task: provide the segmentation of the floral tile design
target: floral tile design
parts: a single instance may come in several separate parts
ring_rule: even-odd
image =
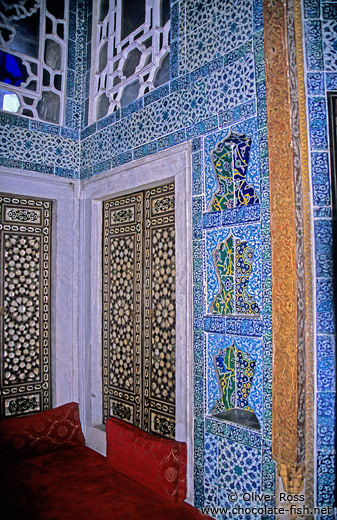
[[[256,362],[252,386],[249,393],[248,404],[254,411],[261,426],[263,423],[263,389],[262,378],[263,374],[262,353],[262,349],[261,340],[244,338],[235,338],[231,336],[216,334],[209,334],[207,346],[207,412],[210,413],[220,396],[219,385],[214,364],[214,358],[220,351],[230,347],[234,341],[238,348],[247,353]]]

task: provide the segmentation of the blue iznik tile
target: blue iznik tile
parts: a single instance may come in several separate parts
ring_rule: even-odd
[[[236,208],[232,208],[226,209],[222,211],[211,211],[203,214],[203,228],[205,229],[216,228],[222,226],[230,226],[238,224],[250,223],[260,221],[261,213],[260,204],[256,203],[249,206],[241,206]]]
[[[200,239],[202,236],[202,197],[193,197],[192,204],[192,222],[193,234],[193,238]]]
[[[76,69],[76,45],[75,41],[69,40],[68,43],[68,68],[74,70]]]
[[[309,71],[319,71],[324,69],[323,52],[321,36],[321,24],[320,20],[311,20],[304,23],[305,32],[305,38],[306,54],[307,66]]]
[[[171,41],[174,42],[178,40],[179,38],[179,3],[177,3],[171,6],[171,10],[170,15],[171,21],[170,20],[171,27]]]
[[[330,205],[330,187],[329,164],[329,158],[327,152],[313,152],[311,157],[311,161],[313,185],[313,196],[314,206],[326,206]]]
[[[253,55],[250,52],[238,60],[225,66],[220,70],[213,72],[209,78],[209,110],[213,113],[218,113],[225,110],[227,111],[235,106],[251,100],[255,97],[255,83],[254,81],[255,75]]]
[[[215,508],[217,503],[217,486],[213,485],[205,484],[204,489],[204,506],[208,507],[207,506]],[[212,513],[210,510],[207,514],[213,518],[216,518],[216,513]]]
[[[205,332],[208,332],[225,334],[248,337],[254,337],[261,338],[264,332],[264,328],[267,317],[263,320],[254,318],[251,319],[247,318],[241,318],[230,316],[226,318],[218,315],[208,315],[204,317],[204,322],[203,324]]]
[[[84,138],[88,137],[96,132],[97,128],[97,124],[95,123],[91,124],[93,125],[88,126],[83,130],[81,132],[81,139],[86,139]],[[103,129],[103,126],[102,127]]]
[[[317,280],[316,292],[317,314],[317,330],[318,334],[333,334],[335,329],[334,324],[333,299],[333,288],[332,281],[328,280],[322,280]]]
[[[184,113],[183,118],[184,126],[189,126],[193,125],[199,121],[205,120],[209,116],[208,109],[208,85],[206,79],[204,78],[190,84],[188,88],[180,92],[180,110]]]
[[[223,56],[223,60],[222,65],[226,66],[232,64],[237,61],[249,54],[253,53],[253,44],[251,40],[250,40],[245,43],[234,49],[229,51]]]
[[[332,277],[333,273],[333,269],[332,260],[333,256],[332,245],[332,224],[330,220],[317,220],[314,222],[315,236],[316,266],[316,271],[317,277]]]
[[[218,2],[217,7],[218,44],[219,54],[223,55],[240,46],[247,42],[253,34],[253,0],[239,0],[234,7],[232,2]]]
[[[206,420],[205,423],[207,432],[211,433],[220,439],[220,438],[224,438],[249,447],[260,450],[262,445],[261,433],[249,428],[237,424],[226,422],[221,419],[216,418],[211,416],[206,416]]]
[[[256,84],[257,96],[257,106],[258,124],[259,128],[263,127],[267,125],[267,116],[266,93],[266,88],[265,81],[262,81]]]
[[[331,207],[322,207],[320,208],[314,208],[314,218],[320,219],[321,218],[331,218]]]
[[[318,449],[330,451],[332,446],[334,446],[335,434],[334,425],[330,418],[322,416],[317,418],[317,445]]]
[[[203,73],[205,76],[209,76],[210,75],[215,71],[220,70],[222,69],[224,65],[224,61],[223,57],[220,57],[214,60],[213,60],[202,67]],[[192,72],[191,77],[193,74]]]
[[[186,134],[185,129],[183,129],[176,132],[174,132],[163,137],[158,139],[157,143],[158,147],[158,151],[175,145],[185,141],[186,139]],[[149,145],[151,144],[150,142]]]
[[[264,494],[274,496],[275,494],[275,463],[272,461],[263,463],[262,468],[262,488],[261,490]],[[273,505],[275,501],[271,500],[273,501],[263,502],[269,505]]]
[[[157,100],[162,98],[168,95],[169,93],[169,85],[167,82],[166,84],[155,89],[145,96],[144,97],[144,106],[146,106]],[[137,100],[138,102],[141,100]],[[129,112],[132,113],[132,112],[133,111]]]
[[[238,105],[231,109],[219,113],[219,126],[221,127],[240,122],[242,120],[250,118],[256,114],[256,101],[252,100],[241,105]]]
[[[48,133],[29,130],[19,127],[7,125],[0,126],[0,154],[5,158],[22,161],[27,164],[42,164],[48,167],[55,166],[78,170],[79,166],[79,148],[76,140],[62,137],[57,135],[52,135]]]
[[[15,126],[17,127],[24,128],[28,128],[30,125],[30,121],[28,118],[24,118],[17,116],[13,114],[5,113],[1,113],[0,111],[0,123],[1,127],[5,125]]]
[[[323,360],[327,358],[333,358],[335,354],[334,355],[335,349],[335,344],[333,336],[327,336],[321,335],[317,337],[317,362],[319,363]]]
[[[312,96],[317,95],[324,95],[324,76],[323,72],[317,72],[315,73],[308,73],[307,76],[308,94]]]
[[[189,0],[184,0],[185,7],[186,27],[186,33],[192,32],[209,22],[213,14],[216,10],[216,0],[205,0],[201,1]]]
[[[180,97],[179,93],[175,93],[154,102],[140,110],[132,114],[127,120],[128,146],[132,148],[139,146],[149,141],[159,138],[164,135],[176,131],[182,126],[181,121],[182,114],[180,107]]]
[[[218,442],[217,437],[211,434],[206,432],[204,444],[205,450],[204,456],[205,464],[204,472],[205,484],[217,485],[218,471]]]
[[[337,19],[333,19],[331,20],[322,22],[323,45],[324,51],[324,62],[326,71],[337,72]],[[334,6],[334,11],[336,15],[337,12],[337,6]]]
[[[337,90],[337,73],[326,73],[326,87],[328,91]]]
[[[317,392],[317,417],[321,417],[330,418],[332,424],[334,423],[335,409],[334,410],[335,402],[335,396],[334,392],[330,391],[331,392]]]
[[[253,410],[261,426],[263,418],[263,394],[262,375],[263,371],[262,364],[262,346],[261,341],[251,338],[245,338],[226,336],[219,334],[209,334],[207,345],[207,413],[209,414],[214,407],[216,403],[222,396],[222,391],[220,390],[215,361],[215,357],[219,352],[231,346],[234,341],[236,348],[247,354],[255,363],[255,368],[251,388],[249,393],[248,402],[249,407]]]
[[[266,127],[264,128],[259,128],[258,134],[260,159],[261,160],[262,174],[266,177],[268,177],[269,173],[268,154],[268,138],[267,129]]]
[[[251,138],[251,142],[248,166],[246,172],[246,180],[248,184],[252,184],[259,199],[260,197],[260,172],[258,156],[259,158],[259,145],[257,135],[257,122],[256,117],[232,126],[232,131],[240,134],[244,134],[247,138]],[[210,135],[205,138],[204,147],[205,181],[206,210],[207,210],[213,195],[217,188],[216,176],[211,156],[212,151],[216,148],[217,143],[221,142],[225,138],[230,129],[224,130]]]
[[[76,13],[70,11],[68,21],[69,19],[69,39],[75,41],[76,39]]]
[[[60,127],[56,125],[52,124],[45,123],[38,121],[31,120],[29,121],[29,125],[30,129],[39,132],[47,133],[53,135],[59,135],[60,131]]]
[[[190,140],[196,137],[201,135],[206,134],[218,127],[218,121],[217,117],[211,117],[192,126],[187,129],[186,134],[187,139]]]
[[[61,136],[63,137],[70,138],[74,140],[78,140],[80,136],[79,134],[79,130],[65,127],[61,127]]]
[[[201,148],[202,142],[200,137],[196,137],[198,138],[193,139],[192,144],[192,153],[199,151]]]
[[[247,289],[248,293],[253,297],[259,309],[261,309],[262,303],[261,276],[261,248],[260,225],[245,225],[234,228],[228,228],[221,230],[213,230],[206,233],[206,262],[207,284],[207,309],[209,309],[215,297],[219,293],[220,289],[213,258],[213,251],[232,234],[235,238],[245,242],[252,250],[252,258],[251,271],[249,277]]]
[[[322,451],[318,451],[317,458],[317,506],[332,506],[334,503],[335,475],[335,468],[334,453]]]
[[[253,31],[254,33],[258,31],[263,29],[263,16],[262,1],[260,0],[253,0]]]
[[[253,40],[254,46],[255,69],[256,79],[257,82],[263,81],[265,78],[265,70],[264,47],[264,36],[262,30],[255,34]]]
[[[324,97],[309,97],[309,115],[310,135],[310,139],[311,145],[313,150],[324,150],[328,148],[328,139],[327,132],[326,115],[327,117],[326,108],[326,102]]]
[[[219,473],[218,486],[218,505],[231,508],[233,504],[229,499],[229,493],[235,491],[237,495],[239,504],[245,493],[260,493],[261,489],[261,451],[247,446],[242,445],[226,439],[219,439],[219,448],[218,469]],[[248,501],[243,501],[243,504],[249,505]]]
[[[180,45],[179,49],[182,53],[179,57],[180,65],[180,73],[187,71],[192,71],[211,61],[222,53],[219,50],[218,27],[216,23],[212,18],[207,23],[202,26],[197,28],[194,32],[188,32],[185,37],[185,39]]]
[[[331,0],[326,2],[325,0],[323,4],[322,5],[322,13],[323,19],[328,20],[337,20],[337,7],[336,2],[335,0]]]
[[[330,358],[326,358],[322,360],[318,363],[317,370],[317,391],[320,392],[335,391],[335,361],[334,357]]]
[[[304,18],[319,18],[320,16],[320,0],[304,0]]]

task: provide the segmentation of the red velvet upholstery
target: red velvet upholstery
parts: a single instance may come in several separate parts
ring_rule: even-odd
[[[35,457],[3,468],[3,477],[0,481],[0,496],[2,511],[7,504],[10,520],[204,520],[211,519],[196,509],[183,502],[178,504],[115,471],[104,457],[87,447],[78,446]]]
[[[183,501],[186,497],[186,468],[187,452],[185,443],[158,437],[147,433],[125,422],[111,417],[106,424],[107,446],[107,458],[112,467],[120,473],[146,486],[156,492],[169,497],[178,502]]]
[[[78,403],[69,403],[50,410],[19,418],[13,418],[0,422],[0,457],[3,462],[6,460],[15,461],[13,460],[32,457],[68,447],[83,445],[85,443],[79,419]]]
[[[50,411],[10,420],[0,423],[1,439],[1,447],[0,500],[2,511],[8,511],[7,516],[14,520],[212,520],[196,509],[183,502],[178,504],[172,498],[176,498],[185,492],[185,483],[179,468],[175,465],[177,457],[182,456],[182,468],[186,463],[186,446],[182,443],[177,443],[154,437],[155,448],[151,450],[148,437],[153,437],[131,426],[123,427],[114,421],[110,421],[108,442],[109,460],[84,445],[82,433],[78,417],[78,407],[74,402]],[[147,452],[152,462],[136,469],[139,463],[129,457],[125,462],[128,466],[122,467],[122,454],[126,455],[128,438],[136,446],[142,446],[139,460],[144,462],[144,457]],[[166,486],[165,491],[159,489],[155,493],[149,484],[153,476],[158,487],[161,481]],[[138,482],[126,476],[127,472],[137,477],[143,476],[146,482]],[[180,477],[176,480],[162,477],[176,474],[170,468],[175,469]],[[117,445],[113,436],[113,429],[118,435],[121,445]],[[122,473],[113,468],[114,461],[119,464]],[[115,458],[113,451],[120,454]],[[134,456],[138,455],[138,451],[133,451]],[[4,463],[4,453],[8,459]],[[137,434],[141,442],[136,441]],[[15,441],[22,438],[24,442]],[[172,493],[170,497],[163,495]]]

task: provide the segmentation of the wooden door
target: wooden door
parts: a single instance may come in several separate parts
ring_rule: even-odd
[[[112,416],[120,418],[149,432],[173,438],[175,434],[175,226],[174,183],[106,201],[103,205],[103,421]]]
[[[0,386],[1,406],[1,418],[14,417],[45,410],[51,408],[50,349],[50,259],[51,237],[51,216],[52,202],[47,200],[6,194],[0,194],[0,334],[1,378]]]

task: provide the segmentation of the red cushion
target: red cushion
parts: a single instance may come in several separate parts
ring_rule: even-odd
[[[68,448],[4,466],[2,474],[0,473],[0,501],[3,511],[6,505],[9,512],[8,517],[15,520],[208,520],[212,519],[186,503],[177,503],[120,474],[109,465],[106,458],[84,446]]]
[[[17,459],[28,458],[54,451],[65,447],[69,447],[86,444],[85,443],[79,419],[78,404],[72,402],[47,411],[18,418],[13,418],[6,420],[0,422],[0,458],[3,460],[13,460]]]
[[[187,452],[185,443],[158,437],[147,433],[123,421],[113,418],[109,418],[106,423],[107,445],[107,453],[108,461],[114,469],[126,476],[159,493],[169,497],[177,502],[183,501],[186,496],[186,468]]]

